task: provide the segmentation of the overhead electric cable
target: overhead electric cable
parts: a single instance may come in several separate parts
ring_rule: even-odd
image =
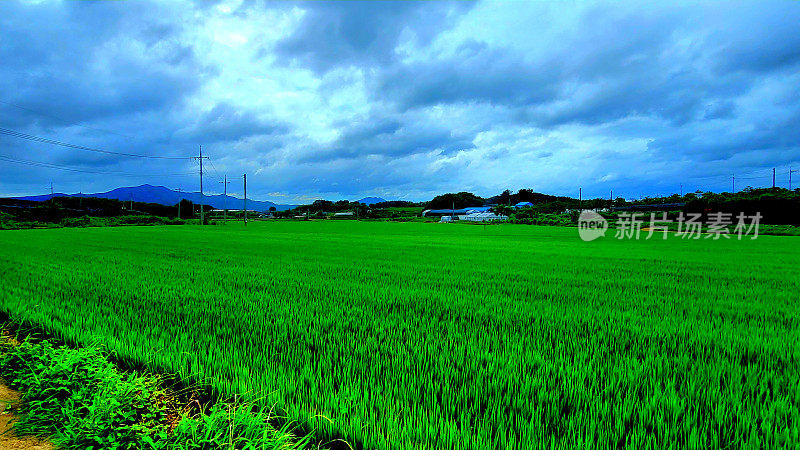
[[[16,108],[36,114],[63,122],[67,126],[76,126],[91,130],[93,130],[129,138],[134,138],[134,136],[129,135],[105,129],[84,125],[79,122],[68,120],[58,116],[15,104],[6,101],[0,100],[0,103]]]
[[[193,172],[178,173],[158,174],[137,174],[128,172],[114,171],[99,171],[73,168],[44,162],[16,158],[0,155],[0,161],[5,161],[20,164],[38,167],[48,168],[83,173],[96,174],[113,175],[133,177],[165,177],[188,176],[194,176],[197,174]]]
[[[32,135],[4,128],[0,128],[0,134],[27,140],[61,146],[76,149],[94,152],[121,156],[141,158],[152,159],[175,160],[187,160],[192,158],[190,157],[179,157],[163,156],[145,155],[111,151],[77,145],[55,140]]]
[[[211,159],[208,159],[208,161],[211,165],[213,170],[221,182],[223,177],[220,175],[216,168]]]

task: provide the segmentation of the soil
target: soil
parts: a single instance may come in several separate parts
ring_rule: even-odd
[[[34,437],[19,437],[15,436],[11,428],[11,421],[17,417],[21,393],[10,388],[0,379],[0,450],[53,450],[55,447],[50,443],[44,440]]]

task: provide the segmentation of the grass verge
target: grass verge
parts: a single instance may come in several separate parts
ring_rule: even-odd
[[[61,448],[70,449],[216,449],[220,448],[282,450],[305,448],[309,446],[310,436],[297,437],[292,422],[279,420],[285,425],[275,428],[276,418],[270,410],[256,407],[251,403],[236,401],[220,402],[204,407],[195,399],[172,391],[155,375],[119,370],[109,359],[109,355],[96,347],[72,348],[47,339],[39,339],[30,334],[20,340],[20,328],[7,322],[0,344],[0,375],[10,386],[23,392],[19,419],[13,425],[15,434],[45,437]]]

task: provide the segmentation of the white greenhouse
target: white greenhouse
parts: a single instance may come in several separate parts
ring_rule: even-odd
[[[461,216],[458,216],[460,221],[461,220],[476,222],[504,221],[508,219],[508,216],[502,215],[498,215],[491,212],[475,212]]]

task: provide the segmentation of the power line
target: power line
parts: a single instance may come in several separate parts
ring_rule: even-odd
[[[765,175],[761,176],[743,177],[736,177],[742,180],[750,180],[767,179],[771,177],[771,175]]]
[[[96,174],[134,177],[164,177],[187,176],[193,176],[197,174],[190,172],[182,173],[160,174],[137,174],[128,172],[110,171],[98,171],[68,167],[39,161],[20,159],[0,155],[0,160],[20,164],[37,167],[49,168],[54,169],[81,173]]]
[[[63,122],[67,126],[78,126],[83,128],[107,133],[129,138],[135,138],[132,136],[104,129],[81,124],[80,122],[71,121],[58,116],[46,113],[1,100],[0,103],[16,108]]]
[[[174,160],[188,160],[192,157],[179,157],[161,156],[145,155],[110,151],[73,144],[32,135],[4,128],[0,128],[0,134],[27,140],[61,146],[75,149],[107,154],[130,157],[153,159]]]
[[[202,152],[202,146],[199,146],[199,157],[191,157],[199,162],[200,189],[200,195],[201,199],[200,206],[200,211],[201,225],[205,225],[204,218],[204,208],[203,203],[204,199],[203,188],[203,159],[209,159],[209,157],[203,157]]]
[[[212,160],[209,157],[208,161],[211,165],[213,170],[217,176],[218,179],[222,180],[223,177],[221,176],[215,167]]]
[[[696,177],[688,177],[689,180],[701,180],[715,178],[728,178],[731,176],[728,174],[720,174],[716,175],[711,175]],[[758,172],[761,172],[767,170],[771,171],[771,169],[757,169],[748,172],[738,173],[741,175],[752,175]],[[760,176],[756,176],[752,178],[758,178],[772,175],[766,175]],[[744,177],[741,178],[744,179]],[[738,174],[737,177],[738,179]]]
[[[225,175],[224,180],[219,183],[222,183],[224,187],[223,199],[224,221],[225,225],[227,222],[227,185],[231,182],[227,180],[227,175]]]

